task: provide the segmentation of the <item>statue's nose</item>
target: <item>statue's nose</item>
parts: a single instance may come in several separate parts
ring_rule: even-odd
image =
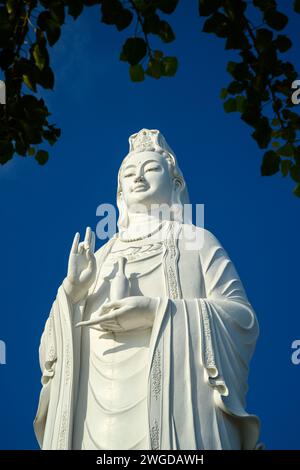
[[[134,182],[137,182],[144,181],[144,176],[142,175],[138,175],[134,178]]]

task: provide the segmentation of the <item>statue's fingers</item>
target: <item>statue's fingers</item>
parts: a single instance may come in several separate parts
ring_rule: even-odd
[[[98,331],[103,332],[112,331],[116,331],[120,328],[116,322],[115,321],[111,321],[109,322],[105,322],[105,324],[89,325],[89,328]]]
[[[89,227],[87,227],[86,230],[84,242],[84,246],[87,250],[90,246],[91,242],[91,228]]]
[[[80,242],[78,246],[78,253],[81,254],[83,253],[84,249],[84,242]]]
[[[74,326],[77,327],[87,326],[99,324],[99,318],[97,318],[99,317],[95,318],[88,320],[79,322]]]
[[[128,308],[126,307],[121,307],[123,308],[119,308],[110,313],[103,315],[100,316],[99,321],[101,325],[103,321],[104,322],[105,322],[109,320],[116,319],[117,321],[117,317],[118,317],[128,310]]]
[[[89,327],[91,328],[89,329],[97,330],[95,331],[101,332],[105,332],[107,331],[98,325],[93,325]]]
[[[107,321],[114,320],[115,318],[115,313],[108,313],[110,314],[102,315],[100,319],[98,320],[101,325]]]
[[[94,254],[91,250],[90,247],[87,251],[86,249],[86,255],[88,263],[88,267],[91,268],[96,264],[96,260]]]
[[[91,239],[90,248],[92,253],[96,252],[95,251],[95,247],[96,239],[95,233],[93,230],[91,233]]]
[[[70,253],[72,254],[76,254],[78,250],[78,245],[80,237],[79,231],[78,233],[77,231],[74,237]]]
[[[101,328],[107,331],[114,331],[116,332],[121,331],[124,329],[116,322],[104,322],[106,323],[101,324]]]
[[[121,300],[117,300],[119,301],[112,301],[106,302],[106,303],[102,305],[101,310],[102,312],[109,311],[109,310],[122,307],[122,303]]]

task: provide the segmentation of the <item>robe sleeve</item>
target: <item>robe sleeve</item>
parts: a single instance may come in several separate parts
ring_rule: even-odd
[[[54,306],[53,306],[47,319],[41,339],[39,349],[39,362],[42,375],[41,379],[42,387],[40,394],[38,408],[34,422],[34,429],[40,448],[43,447],[44,432],[46,424],[48,408],[50,399],[51,383],[51,379],[53,378],[55,370],[55,366],[57,359],[57,354],[55,333],[54,320],[53,316],[54,314]]]
[[[150,349],[152,360],[149,375],[149,406],[150,440],[152,449],[252,449],[256,447],[259,435],[259,418],[246,412],[246,398],[249,362],[253,353],[258,333],[258,325],[255,313],[248,300],[240,279],[231,260],[219,242],[209,231],[204,230],[201,247],[194,251],[200,262],[192,267],[191,262],[185,260],[186,253],[181,249],[178,258],[182,259],[179,269],[179,277],[184,276],[192,281],[201,283],[200,295],[186,296],[184,290],[178,298],[169,296],[158,312],[153,327],[153,338]],[[172,262],[165,267],[166,283],[174,287],[168,291],[178,292]],[[175,252],[170,261],[177,258]],[[195,271],[197,265],[201,268],[199,272]]]
[[[80,319],[81,309],[81,304],[72,305],[67,296],[62,285],[58,290],[56,298],[53,304],[42,335],[39,350],[39,359],[42,376],[41,380],[42,386],[40,394],[38,407],[34,423],[34,430],[39,444],[42,449],[65,449],[69,447],[69,429],[72,421],[73,389],[73,384],[76,379],[74,372],[74,363],[78,365],[77,352],[79,343],[79,339],[73,327],[74,319]],[[63,419],[60,418],[63,413]]]
[[[73,305],[64,290],[63,285],[59,287],[56,298],[54,301],[42,335],[39,350],[39,359],[42,376],[41,380],[42,384],[37,412],[34,421],[34,430],[40,447],[48,449],[57,448],[68,448],[70,444],[70,431],[72,423],[72,408],[78,381],[80,365],[80,352],[81,332],[79,328],[73,328],[77,322],[81,321],[88,297],[93,294],[97,281],[98,275],[85,299]],[[112,242],[108,242],[95,253],[97,264],[97,271],[99,276],[102,260],[112,245]]]
[[[258,322],[254,311],[250,303],[238,274],[228,255],[216,237],[205,229],[203,246],[200,250],[200,259],[205,286],[205,297],[200,299],[203,343],[202,348],[203,360],[207,373],[207,381],[215,390],[215,401],[220,408],[230,415],[240,420],[243,446],[250,449],[255,447],[259,431],[259,421],[257,417],[249,414],[245,411],[249,363],[253,353],[259,332]]]

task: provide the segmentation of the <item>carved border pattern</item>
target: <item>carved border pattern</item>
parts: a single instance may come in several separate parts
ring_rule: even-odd
[[[215,360],[213,350],[212,343],[211,330],[209,316],[208,314],[206,305],[204,300],[200,299],[202,314],[204,331],[205,339],[205,347],[204,351],[205,365],[208,368],[216,368]]]
[[[166,280],[168,289],[169,297],[172,299],[180,299],[180,293],[178,276],[177,265],[178,255],[178,251],[177,247],[175,243],[174,234],[174,225],[175,224],[171,223],[168,235],[165,240],[166,252],[166,258],[165,260],[167,269],[166,270],[166,275],[167,279]]]
[[[174,235],[175,227],[178,231],[179,227],[170,222],[169,229],[166,238],[164,241],[165,251],[164,257],[163,259],[167,296],[172,299],[177,299],[181,298],[181,294],[178,273],[177,261],[179,256],[176,241]],[[154,415],[153,423],[150,429],[151,450],[160,450],[160,437],[161,431],[159,423],[160,421],[160,413],[157,401],[161,398],[162,376],[162,355],[157,346],[153,359],[151,377],[152,384],[151,385],[151,389],[154,401],[152,411]]]
[[[68,449],[67,444],[67,434],[68,414],[68,409],[66,408],[63,413],[62,417],[60,430],[59,437],[58,449],[61,450],[66,450]]]
[[[158,423],[156,419],[155,419],[150,431],[151,445],[151,450],[159,450],[160,446],[159,445],[160,431]]]
[[[63,396],[63,402],[66,400],[65,406],[60,425],[59,436],[59,446],[58,446],[60,450],[68,450],[68,440],[69,434],[68,430],[70,415],[70,398]],[[62,372],[64,375],[65,386],[64,389],[64,395],[69,393],[70,388],[73,384],[70,384],[71,378],[71,364],[72,366],[71,358],[70,343],[73,339],[69,337],[67,342],[66,340],[64,355],[65,359],[65,366]],[[63,323],[63,327],[67,336],[69,336],[68,333],[69,327],[64,310],[62,313]]]
[[[162,380],[161,373],[161,354],[159,350],[156,350],[154,355],[152,367],[152,390],[155,400],[158,400],[159,396],[161,392],[161,378]]]

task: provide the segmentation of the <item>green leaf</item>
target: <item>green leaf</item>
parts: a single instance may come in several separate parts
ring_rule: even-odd
[[[260,117],[256,123],[255,124],[255,130],[252,134],[252,136],[257,142],[260,148],[266,148],[268,145],[271,139],[272,130],[266,117]]]
[[[93,6],[97,4],[99,4],[99,0],[83,0],[84,5],[89,6],[87,7]]]
[[[279,126],[280,124],[280,122],[278,118],[273,118],[271,122],[273,126]]]
[[[292,165],[292,162],[289,160],[282,160],[280,166],[281,172],[283,177],[285,177],[287,176]]]
[[[284,29],[288,22],[288,17],[284,14],[278,11],[274,8],[265,11],[264,18],[267,24],[272,28],[276,30],[280,30]]]
[[[175,57],[167,56],[162,59],[163,73],[164,76],[174,76],[176,73],[178,69],[178,59]]]
[[[52,46],[56,43],[59,38],[61,33],[61,29],[59,23],[52,17],[50,12],[48,11],[44,11],[39,14],[37,22],[38,26],[44,31],[46,32],[47,37],[49,45]]]
[[[228,34],[230,30],[230,26],[228,18],[222,13],[218,12],[216,12],[206,20],[203,27],[203,32],[216,34],[219,37],[225,38]]]
[[[297,79],[298,77],[298,75],[293,65],[289,62],[284,62],[281,67],[284,74],[290,81],[293,81]]]
[[[163,58],[163,52],[159,50],[155,50],[153,54],[155,58],[155,59],[159,59]]]
[[[50,4],[49,7],[51,14],[52,18],[60,25],[63,25],[65,20],[65,8],[64,3],[59,1],[54,1],[56,2]]]
[[[273,141],[272,143],[272,147],[274,148],[278,148],[280,145],[281,144],[277,141]]]
[[[259,8],[263,11],[270,8],[275,8],[276,6],[276,2],[273,0],[253,0],[254,7],[255,6]]]
[[[287,141],[290,142],[294,141],[296,137],[296,133],[295,130],[290,127],[286,127],[288,128],[281,129],[281,137]]]
[[[300,197],[300,184],[298,184],[293,190],[294,195],[298,197]]]
[[[226,102],[225,101],[223,105],[226,113],[235,112],[237,109],[237,103],[235,98],[229,98]]]
[[[36,92],[36,84],[34,80],[28,75],[24,74],[22,77],[24,82],[28,88],[35,92]]]
[[[159,32],[158,34],[162,41],[166,42],[167,43],[171,42],[175,39],[175,35],[170,25],[165,21],[160,21],[160,25]]]
[[[212,14],[219,8],[220,4],[220,0],[199,0],[199,15],[202,16],[209,16]]]
[[[123,30],[129,26],[133,18],[133,15],[131,11],[123,7],[122,3],[118,0],[102,0],[101,4],[102,20],[103,23],[111,25],[115,25],[119,31]]]
[[[50,130],[45,130],[43,133],[43,137],[47,140],[50,145],[54,145],[59,137],[60,137],[61,133],[60,129],[53,127],[51,127]]]
[[[6,4],[6,8],[8,13],[11,14],[13,13],[16,7],[16,0],[7,0]]]
[[[275,152],[271,150],[267,151],[264,155],[263,160],[261,167],[261,175],[264,176],[270,176],[278,172],[279,170],[280,163],[280,159],[279,155]]]
[[[246,109],[247,100],[246,99],[243,95],[238,95],[236,98],[236,108],[238,112],[243,113]]]
[[[130,65],[137,65],[145,56],[147,52],[147,46],[145,41],[141,38],[136,37],[134,38],[128,38],[123,46],[123,47],[120,58],[129,62]]]
[[[163,13],[170,14],[174,12],[178,4],[179,0],[159,0],[158,3],[157,8],[161,10]]]
[[[123,7],[122,3],[118,0],[102,0],[101,5],[102,18],[102,22],[106,24],[112,25],[116,24],[118,16],[122,11]]]
[[[33,47],[33,55],[35,62],[35,63],[39,69],[40,70],[41,70],[45,67],[47,60],[47,52],[46,48],[43,47],[38,44],[35,44]]]
[[[292,144],[288,143],[284,145],[277,150],[278,154],[282,156],[289,157],[295,156],[294,155],[294,148]]]
[[[243,92],[244,88],[244,85],[237,81],[234,81],[230,83],[227,89],[228,93],[235,95],[236,94]]]
[[[294,11],[298,13],[300,13],[300,0],[294,0]]]
[[[228,92],[226,88],[222,88],[224,89],[221,89],[220,96],[220,98],[224,100],[228,95]]]
[[[59,38],[61,33],[61,29],[59,25],[55,22],[53,21],[49,21],[47,26],[46,33],[49,45],[52,46],[57,42]]]
[[[292,43],[290,39],[285,35],[278,35],[278,36],[275,42],[278,50],[283,53],[285,52],[292,47]]]
[[[19,140],[16,140],[15,145],[15,149],[17,153],[21,156],[26,156],[27,149],[25,143]]]
[[[35,152],[35,148],[34,147],[30,147],[27,152],[29,156],[34,156]]]
[[[161,39],[163,41],[167,43],[172,41],[175,39],[175,35],[169,23],[165,21],[160,19],[156,13],[152,13],[154,14],[149,14],[145,17],[143,25],[143,29],[146,34],[152,33],[158,35]]]
[[[157,60],[154,58],[153,58],[149,60],[148,66],[146,71],[147,75],[148,75],[156,79],[158,79],[163,75],[164,71],[163,64],[161,60]]]
[[[260,108],[254,103],[248,99],[247,108],[243,114],[241,116],[242,120],[252,127],[256,127],[257,123],[261,117]]]
[[[44,150],[39,150],[35,156],[35,158],[38,162],[40,165],[44,165],[48,160],[49,156],[48,152]]]
[[[68,14],[70,15],[75,19],[80,15],[83,9],[83,1],[81,0],[69,0],[66,2],[68,5]]]
[[[300,183],[300,165],[293,165],[290,169],[290,174],[293,180],[297,182],[298,183]]]
[[[141,64],[137,64],[137,65],[130,66],[130,77],[133,82],[140,82],[144,80],[144,70]]]
[[[237,62],[229,61],[227,65],[227,70],[233,77],[236,81],[247,79],[249,74],[249,69],[247,63],[243,62]]]
[[[146,34],[151,33],[155,34],[159,34],[160,27],[160,23],[161,21],[159,17],[156,13],[150,13],[152,14],[147,14],[145,17],[143,25],[143,29]]]
[[[284,118],[284,119],[293,121],[294,124],[299,126],[300,122],[300,115],[286,108],[282,110],[282,114]]]
[[[272,41],[273,37],[273,32],[270,30],[263,28],[261,28],[256,31],[255,44],[258,50],[261,51],[267,48],[268,48]]]
[[[38,77],[38,83],[46,89],[53,89],[55,80],[54,74],[51,68],[49,67],[44,67],[44,68],[40,73]]]
[[[295,147],[295,160],[299,166],[300,164],[300,146],[296,146],[298,147]]]
[[[4,141],[0,141],[0,163],[3,164],[4,164],[12,158],[14,153],[14,147],[12,143],[10,142]]]

